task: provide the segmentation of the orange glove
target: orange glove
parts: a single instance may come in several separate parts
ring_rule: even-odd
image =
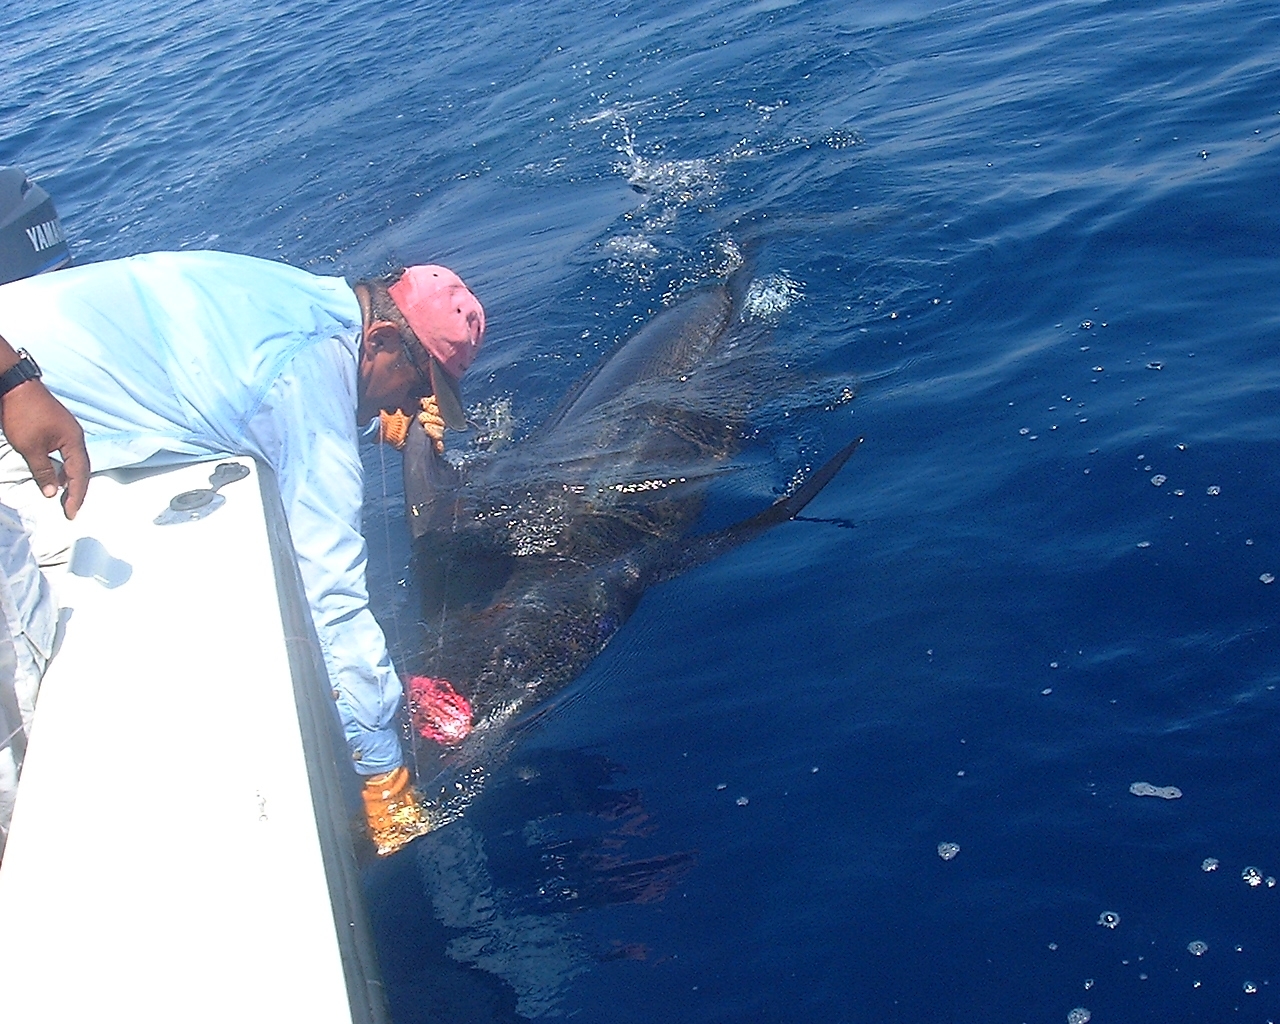
[[[369,777],[365,780],[362,793],[369,832],[379,856],[386,856],[396,851],[413,839],[433,830],[422,811],[407,768],[401,766],[389,772]]]
[[[403,449],[413,417],[399,410],[389,412],[384,410],[379,413],[380,421],[380,429],[379,440],[392,446],[398,450]],[[444,433],[446,426],[434,395],[420,400],[421,412],[416,414],[426,433],[433,442],[437,454],[442,453],[444,449]]]
[[[380,422],[380,429],[379,440],[392,446],[398,450],[402,449],[406,443],[408,430],[413,418],[399,410],[389,412],[384,410],[379,412]]]
[[[417,417],[427,435],[433,441],[437,455],[444,452],[444,435],[446,424],[440,412],[437,398],[433,395],[420,400],[421,410]]]

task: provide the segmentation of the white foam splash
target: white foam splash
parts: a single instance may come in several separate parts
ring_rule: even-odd
[[[638,191],[658,197],[666,204],[687,205],[699,199],[708,198],[719,190],[720,176],[714,165],[714,161],[706,158],[663,160],[651,159],[636,151],[634,133],[622,117],[615,122],[622,132],[622,140],[615,148],[624,159],[615,164],[615,169],[626,177],[629,184]]]
[[[468,420],[477,427],[477,434],[472,443],[475,447],[489,451],[496,450],[511,441],[517,426],[512,407],[512,397],[502,396],[490,401],[474,405],[468,412]]]
[[[796,302],[802,299],[804,294],[802,284],[783,273],[775,273],[762,278],[753,279],[748,286],[744,297],[742,315],[744,320],[760,320],[773,323]]]

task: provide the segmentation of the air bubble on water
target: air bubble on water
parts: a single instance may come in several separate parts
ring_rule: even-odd
[[[739,796],[736,800],[736,805],[740,807],[748,806],[749,802],[749,798],[745,796]]]
[[[1250,887],[1257,887],[1263,884],[1263,876],[1261,871],[1257,867],[1251,866],[1247,866],[1242,870],[1241,875],[1242,880]]]
[[[1029,428],[1019,428],[1019,434],[1024,436],[1029,434],[1030,432]]]
[[[1093,367],[1093,372],[1098,373],[1104,372],[1104,367],[1100,365]]]
[[[1189,953],[1197,957],[1202,956],[1208,949],[1208,944],[1200,940],[1194,940],[1188,944],[1187,948]]]
[[[652,241],[640,235],[617,236],[610,238],[604,246],[605,250],[621,269],[635,269],[646,262],[658,258],[660,251]]]
[[[1094,979],[1089,978],[1084,981],[1084,988],[1086,991],[1091,989],[1095,983]]]
[[[1261,574],[1259,578],[1262,583],[1267,584],[1274,583],[1275,577],[1271,572],[1266,572]]]
[[[1246,980],[1241,987],[1246,994],[1255,994],[1258,990],[1256,984],[1251,981]]]
[[[861,144],[864,140],[862,136],[855,131],[844,129],[835,129],[827,134],[822,141],[831,148],[838,150]],[[763,119],[768,120],[768,114],[765,114]],[[778,107],[770,107],[770,112],[774,109]]]
[[[1048,945],[1048,949],[1051,951],[1056,951],[1058,947],[1057,942],[1050,942]]]
[[[1265,883],[1268,888],[1275,888],[1277,883],[1276,877],[1272,876],[1267,876]]]
[[[1103,927],[1114,930],[1120,924],[1120,916],[1117,912],[1111,911],[1103,911],[1098,918],[1097,924]]]
[[[1087,1024],[1091,1019],[1091,1012],[1086,1008],[1082,1007],[1078,1007],[1071,1010],[1067,1015],[1067,1024]]]
[[[960,846],[953,842],[940,842],[937,847],[938,856],[945,861],[949,861],[955,858],[960,851]]]
[[[1210,485],[1206,491],[1207,495],[1212,496],[1218,496],[1221,492],[1220,486],[1216,485]]]
[[[1177,786],[1155,786],[1147,782],[1140,781],[1132,783],[1129,788],[1131,794],[1142,797],[1155,797],[1167,800],[1180,799],[1183,793]]]
[[[1220,861],[1214,857],[1207,857],[1202,861],[1201,868],[1203,871],[1208,872],[1216,871],[1220,865]]]
[[[1180,497],[1185,495],[1185,490],[1181,488],[1176,488],[1172,493],[1176,496]]]
[[[1048,665],[1052,669],[1056,669],[1059,667],[1059,663],[1057,661],[1053,661]]]
[[[1090,330],[1093,326],[1093,321],[1086,319],[1081,322],[1080,328],[1084,330]]]
[[[1156,474],[1151,479],[1152,486],[1161,487],[1167,480],[1167,476],[1163,474]]]

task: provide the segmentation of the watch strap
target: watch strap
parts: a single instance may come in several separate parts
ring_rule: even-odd
[[[38,379],[42,376],[42,372],[36,362],[25,349],[17,349],[19,359],[11,368],[0,375],[0,397],[2,397],[22,383],[31,380]]]

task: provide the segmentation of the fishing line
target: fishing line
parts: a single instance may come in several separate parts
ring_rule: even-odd
[[[433,661],[425,645],[422,652],[425,670],[433,675],[439,674],[445,639],[445,626],[449,609],[448,598],[452,558],[441,560],[441,581],[440,608],[436,631],[435,657]],[[410,714],[411,736],[415,779],[421,784],[421,774],[419,756],[421,738]],[[452,511],[451,535],[456,535],[458,526],[459,502],[454,500]],[[428,435],[425,456],[429,458],[437,457],[433,449],[434,443]],[[439,495],[431,494],[432,505],[434,509],[434,499]],[[410,564],[411,569],[414,558],[411,553]],[[410,430],[414,428],[415,424],[410,424]],[[410,528],[406,520],[406,529]],[[415,545],[421,541],[414,541]]]
[[[387,485],[386,444],[379,443],[378,448],[382,500],[381,515],[383,523],[385,557],[387,568],[393,574],[397,571],[393,562],[388,489]],[[392,627],[395,639],[395,649],[401,657],[406,655],[398,610],[398,598],[393,589],[392,598],[389,602]],[[415,780],[420,778],[417,743],[413,742],[411,746],[413,765],[413,773]]]
[[[381,482],[381,516],[383,523],[385,558],[388,571],[395,572],[392,554],[391,532],[389,509],[389,498],[387,485],[386,444],[378,444]],[[389,601],[393,631],[395,635],[395,646],[398,651],[403,651],[403,642],[398,613],[398,601],[394,600]]]

